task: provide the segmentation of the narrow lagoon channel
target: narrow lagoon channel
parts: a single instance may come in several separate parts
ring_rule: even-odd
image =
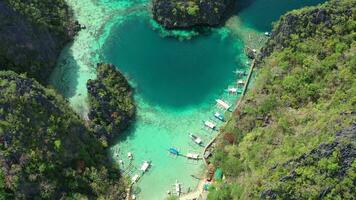
[[[160,200],[165,198],[167,190],[171,189],[177,179],[183,186],[183,192],[194,189],[199,181],[195,177],[201,177],[205,167],[202,161],[189,161],[183,157],[173,157],[169,155],[168,148],[177,147],[182,153],[193,152],[202,153],[202,148],[193,143],[189,137],[190,132],[200,136],[206,144],[216,133],[203,128],[203,120],[210,120],[222,125],[219,121],[214,119],[214,113],[219,110],[215,105],[215,99],[220,98],[234,105],[239,96],[228,95],[225,91],[229,86],[234,86],[236,82],[235,70],[248,70],[247,58],[242,51],[245,47],[247,35],[263,35],[264,31],[270,31],[272,21],[276,20],[282,14],[289,10],[322,2],[321,0],[241,0],[238,4],[238,14],[234,21],[229,21],[230,25],[235,23],[239,26],[230,26],[214,29],[208,34],[201,35],[188,40],[180,40],[173,38],[163,37],[152,27],[148,10],[149,6],[148,1],[112,0],[67,0],[72,7],[80,23],[84,24],[87,28],[81,31],[73,43],[65,49],[51,78],[53,84],[70,102],[73,107],[79,114],[84,115],[88,109],[86,103],[86,81],[91,78],[95,78],[95,67],[97,62],[107,62],[115,64],[128,78],[135,90],[135,99],[138,107],[136,120],[130,129],[121,135],[110,151],[115,161],[124,160],[122,168],[130,176],[139,173],[139,169],[143,161],[148,160],[152,161],[152,168],[140,180],[134,187],[138,199],[147,200]],[[127,152],[131,152],[135,155],[132,165],[128,166]]]

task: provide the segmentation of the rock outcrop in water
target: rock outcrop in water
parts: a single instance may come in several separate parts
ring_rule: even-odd
[[[132,89],[124,76],[111,64],[101,64],[103,63],[97,65],[97,80],[88,80],[87,85],[90,109],[88,117],[91,121],[94,130],[97,136],[105,145],[119,133],[128,127],[135,114],[135,105],[133,99]]]
[[[106,156],[106,151],[90,130],[86,128],[83,121],[71,110],[66,101],[52,90],[46,89],[36,81],[10,71],[0,71],[0,78],[0,195],[0,199],[125,199],[124,185],[120,177],[119,170],[111,164],[110,160]]]
[[[12,70],[17,72],[26,73],[30,77],[36,78],[40,83],[46,83],[51,72],[64,45],[71,40],[79,29],[79,24],[73,20],[73,16],[70,10],[64,0],[43,1],[29,0],[5,0],[0,2],[0,36],[1,40],[0,47],[0,69],[5,70]]]
[[[217,26],[221,24],[226,20],[233,9],[235,0],[170,0],[153,0],[153,6],[152,10],[154,19],[166,28],[172,29],[177,28],[191,28],[197,26]]]

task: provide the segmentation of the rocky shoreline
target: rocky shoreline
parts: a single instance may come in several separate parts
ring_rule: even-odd
[[[200,0],[202,1],[194,0],[153,0],[153,4],[152,11],[153,17],[157,22],[163,26],[168,29],[187,29],[199,26],[218,26],[224,23],[231,13],[234,7],[235,0],[223,0],[219,1],[211,0]]]

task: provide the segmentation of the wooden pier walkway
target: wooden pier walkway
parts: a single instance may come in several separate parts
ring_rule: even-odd
[[[242,92],[240,97],[233,110],[239,109],[238,108],[244,97],[248,88],[249,83],[251,79],[252,74],[254,69],[256,60],[254,59],[251,64],[250,67],[248,75]],[[205,147],[203,152],[203,156],[204,162],[206,165],[207,167],[208,163],[208,162],[204,155],[207,151],[212,145],[216,140],[217,138],[221,133],[220,131],[219,133],[215,135]],[[228,122],[232,119],[230,118]]]

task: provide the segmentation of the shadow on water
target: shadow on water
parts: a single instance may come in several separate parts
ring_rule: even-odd
[[[73,56],[73,53],[71,47],[72,44],[66,46],[64,50],[62,52],[59,59],[58,60],[57,65],[52,74],[50,80],[50,85],[51,85],[60,93],[67,98],[70,98],[76,95],[76,90],[78,83],[79,70],[79,66],[76,60]]]
[[[262,32],[271,30],[273,22],[279,19],[279,17],[289,11],[303,7],[308,6],[316,5],[320,3],[325,2],[325,0],[241,0],[237,1],[236,10],[235,14],[240,17],[243,23],[250,27]]]

